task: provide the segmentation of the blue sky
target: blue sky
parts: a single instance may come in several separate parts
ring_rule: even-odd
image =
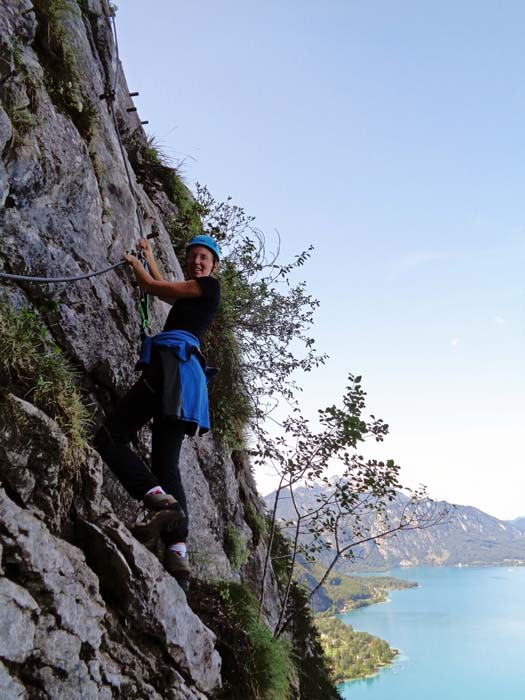
[[[524,515],[525,459],[521,439],[525,417],[523,365],[525,342],[523,319],[525,111],[525,5],[518,2],[336,2],[182,2],[161,0],[149,5],[133,0],[120,4],[117,15],[121,57],[130,88],[141,92],[134,102],[167,153],[181,166],[187,183],[204,182],[219,200],[230,196],[254,216],[271,241],[278,228],[285,258],[313,243],[315,252],[300,274],[321,304],[313,332],[319,349],[330,354],[328,365],[303,380],[302,406],[309,415],[340,398],[348,371],[363,374],[371,411],[391,424],[391,437],[374,455],[397,458],[408,486],[426,483],[434,497],[476,506],[505,519]],[[259,474],[261,491],[270,489],[270,479]]]

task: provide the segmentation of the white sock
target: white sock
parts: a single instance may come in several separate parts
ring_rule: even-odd
[[[155,486],[146,492],[145,496],[149,495],[153,495],[159,493],[163,494],[166,493],[161,486]]]
[[[182,542],[180,542],[170,545],[169,545],[168,549],[174,552],[180,556],[185,558],[187,554],[187,550],[186,543]]]

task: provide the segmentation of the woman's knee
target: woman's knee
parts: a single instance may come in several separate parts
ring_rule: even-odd
[[[116,445],[126,445],[131,442],[136,434],[125,421],[120,418],[117,414],[114,413],[108,416],[97,432],[94,439],[94,445],[96,449]]]

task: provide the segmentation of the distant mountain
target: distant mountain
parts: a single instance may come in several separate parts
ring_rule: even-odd
[[[523,517],[519,517],[507,522],[516,527],[524,531],[525,533],[525,516],[521,516]]]
[[[525,518],[508,521],[500,520],[470,506],[456,506],[443,501],[437,505],[448,508],[450,515],[445,522],[428,529],[400,532],[392,537],[381,539],[359,550],[355,559],[340,563],[339,570],[383,570],[395,566],[444,565],[450,566],[501,565],[525,564]],[[295,500],[301,509],[315,506],[317,497],[322,491],[321,486],[312,489],[300,488],[293,492]],[[293,513],[291,502],[285,495],[279,503],[278,514],[279,519],[292,519]],[[399,516],[403,504],[408,498],[400,493],[399,499],[388,509],[392,522]],[[330,552],[321,553],[316,558],[322,565],[330,559]],[[373,517],[369,517],[366,527],[372,532],[378,527]],[[275,496],[274,492],[265,498],[268,508],[273,507]]]

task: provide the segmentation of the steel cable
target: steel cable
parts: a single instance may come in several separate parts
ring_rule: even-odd
[[[39,277],[11,274],[0,272],[0,278],[29,282],[44,283],[66,282],[71,281],[76,281],[89,278],[106,273],[111,270],[126,264],[126,260],[122,260],[117,263],[98,271],[93,272],[71,277]]]
[[[135,209],[141,237],[145,238],[142,220],[140,214],[140,203],[132,179],[128,164],[125,150],[122,141],[113,102],[117,87],[120,64],[118,41],[114,17],[111,17],[110,24],[115,45],[116,53],[116,65],[114,71],[114,76],[113,91],[108,101],[126,173],[130,189],[136,204]],[[21,281],[39,283],[48,283],[71,282],[90,278],[104,274],[125,264],[126,260],[122,260],[101,270],[76,276],[66,277],[46,277],[22,275],[0,272],[0,278],[16,281]],[[143,318],[143,325],[146,325],[148,321],[146,312],[146,319]],[[143,258],[142,251],[138,251],[139,257]],[[148,311],[147,300],[144,305]]]

